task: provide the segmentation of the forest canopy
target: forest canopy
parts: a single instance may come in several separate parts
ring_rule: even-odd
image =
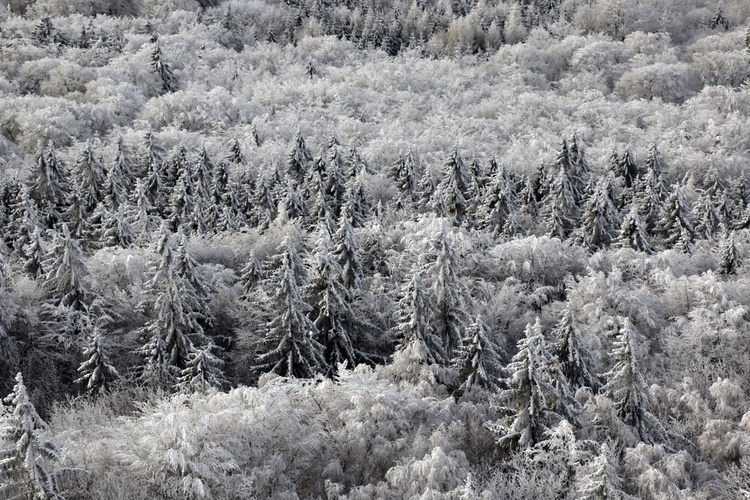
[[[745,172],[750,161],[750,4],[741,0],[597,0],[345,0],[164,0],[9,0],[0,9],[0,397],[0,498],[739,498],[750,491],[750,315],[750,280],[744,264],[750,246],[750,192]]]

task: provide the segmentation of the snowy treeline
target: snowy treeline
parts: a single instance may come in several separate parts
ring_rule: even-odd
[[[662,2],[494,1],[387,2],[269,1],[80,2],[41,0],[0,5],[0,232],[0,386],[4,395],[0,431],[0,497],[139,498],[325,497],[332,498],[736,498],[750,491],[750,427],[748,370],[750,283],[743,262],[750,244],[750,193],[743,173],[749,161],[750,49],[746,3],[687,1],[675,12]]]

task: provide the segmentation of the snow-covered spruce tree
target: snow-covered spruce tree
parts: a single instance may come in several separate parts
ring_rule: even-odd
[[[636,250],[650,254],[653,250],[644,226],[641,220],[637,206],[633,205],[630,210],[623,219],[617,239],[617,245],[624,248],[632,248]]]
[[[617,210],[612,201],[612,186],[608,178],[601,178],[597,183],[594,191],[585,202],[579,228],[576,237],[577,242],[592,252],[609,246],[621,224]]]
[[[372,206],[366,194],[362,180],[362,175],[357,175],[348,182],[346,187],[341,209],[342,213],[346,213],[351,223],[353,228],[361,228],[365,227],[372,211]]]
[[[316,253],[313,258],[311,283],[305,288],[312,307],[309,316],[312,320],[319,334],[319,342],[325,346],[325,355],[329,366],[333,371],[340,363],[347,363],[350,369],[360,363],[374,364],[377,358],[373,353],[375,343],[374,336],[379,332],[378,328],[363,318],[358,317],[357,313],[352,307],[351,293],[342,283],[342,269],[331,256],[328,249],[327,230],[322,228],[323,236],[316,246]]]
[[[195,201],[191,192],[192,191],[189,171],[185,170],[178,178],[171,195],[169,210],[169,222],[171,230],[175,232],[183,228],[189,230],[192,218],[195,208]]]
[[[288,177],[282,206],[287,220],[294,220],[298,219],[302,220],[308,216],[308,208],[304,198],[298,188],[298,184]]]
[[[670,440],[670,434],[653,414],[649,412],[647,406],[653,396],[640,370],[633,349],[633,345],[637,340],[637,333],[629,318],[619,318],[621,323],[611,356],[615,361],[614,367],[604,375],[606,383],[602,389],[602,394],[612,400],[619,419],[634,430],[638,438],[647,444],[666,443]]]
[[[241,272],[240,281],[243,287],[243,293],[242,298],[248,300],[253,294],[253,290],[262,280],[264,275],[261,263],[257,258],[254,250],[251,250],[248,260]]]
[[[615,177],[623,178],[624,186],[627,189],[631,189],[639,176],[640,170],[636,162],[634,154],[631,147],[628,147],[624,154],[622,156],[618,156],[618,161],[613,165]]]
[[[157,75],[161,84],[161,93],[168,93],[175,92],[176,88],[176,80],[170,65],[164,59],[160,45],[157,40],[153,40],[153,48],[151,54],[151,66]]]
[[[663,201],[663,197],[666,192],[666,188],[661,185],[654,170],[648,168],[643,176],[637,179],[633,191],[633,196],[632,205],[638,208],[639,217],[643,222],[644,229],[647,233],[651,233],[655,228],[662,210]]]
[[[45,275],[46,273],[45,262],[47,253],[46,244],[41,228],[36,227],[31,235],[29,242],[21,249],[20,255],[22,258],[23,271],[33,278]]]
[[[210,297],[215,290],[211,283],[198,272],[198,264],[190,251],[188,239],[184,234],[178,234],[174,236],[178,241],[175,256],[175,269],[179,276],[186,281],[189,286],[186,292],[195,297],[191,299],[198,305],[194,310],[198,315],[198,319],[201,324],[208,326],[213,324],[215,319],[212,314],[209,307]]]
[[[477,210],[476,216],[478,224],[496,236],[500,234],[515,234],[514,229],[518,227],[514,219],[515,214],[518,210],[518,201],[513,182],[504,174],[504,170],[497,173],[491,182],[482,204]]]
[[[92,320],[91,316],[86,316],[86,327],[89,337],[87,344],[83,350],[83,356],[84,360],[78,368],[80,376],[75,382],[80,385],[87,394],[96,395],[106,391],[119,378],[119,374],[113,365],[111,365],[102,345],[102,337],[101,332],[96,320]]]
[[[704,191],[699,198],[694,206],[691,214],[691,218],[694,223],[696,237],[713,241],[722,229],[722,222],[714,196],[707,191]]]
[[[211,347],[212,343],[205,335],[200,323],[201,311],[205,308],[188,279],[179,273],[180,258],[174,244],[172,235],[164,223],[156,246],[161,260],[156,266],[154,276],[147,284],[148,291],[157,297],[153,307],[155,315],[140,331],[141,336],[146,339],[146,343],[138,352],[144,356],[145,366],[142,379],[152,382],[171,385],[192,357],[197,345],[203,348]],[[211,369],[217,371],[217,378],[219,368],[215,364]]]
[[[418,267],[414,267],[401,293],[401,297],[398,303],[396,324],[394,328],[394,333],[399,342],[396,348],[398,352],[406,353],[423,364],[433,364],[446,365],[449,361],[441,338],[433,326],[433,317],[437,313],[437,309],[424,284]]]
[[[456,396],[470,391],[475,388],[481,388],[488,391],[495,392],[500,389],[500,381],[503,370],[503,364],[502,359],[506,354],[502,347],[493,339],[493,333],[488,326],[482,319],[481,315],[477,315],[472,323],[468,325],[462,345],[456,349],[452,364],[454,368],[458,371],[461,384],[455,392]]]
[[[86,214],[90,214],[95,209],[98,204],[104,200],[105,194],[104,190],[105,186],[106,173],[101,160],[97,158],[90,141],[87,141],[78,156],[72,168],[72,179],[74,188],[80,195],[83,206]]]
[[[43,222],[38,210],[36,202],[29,196],[29,190],[26,186],[22,186],[13,202],[8,225],[5,230],[4,238],[7,244],[16,251],[20,251],[31,239],[33,234],[37,228],[41,228]]]
[[[143,179],[137,179],[132,195],[133,217],[131,224],[134,238],[140,243],[144,243],[148,241],[150,236],[155,229],[155,224],[153,214],[153,207],[146,192],[146,187]]]
[[[127,157],[122,137],[119,137],[117,153],[107,172],[103,187],[103,193],[104,201],[111,212],[118,210],[120,206],[127,204],[129,193],[131,192],[134,182],[134,176],[131,164]]]
[[[584,189],[586,182],[583,177],[579,176],[578,169],[579,165],[577,163],[580,159],[580,151],[577,150],[574,158],[568,145],[567,140],[563,138],[555,161],[551,168],[551,175],[549,178],[549,188],[551,189],[556,176],[559,176],[560,172],[565,172],[565,176],[569,185],[573,199],[576,205],[580,205],[583,199]]]
[[[432,285],[430,289],[437,312],[434,318],[434,326],[441,339],[449,360],[453,358],[455,350],[463,343],[465,331],[473,316],[474,303],[465,285],[459,276],[459,257],[449,240],[449,225],[444,218],[439,232],[433,236],[431,243],[432,248],[429,257],[435,260],[424,271],[429,278]]]
[[[549,192],[542,200],[540,217],[544,219],[544,224],[550,237],[557,237],[563,240],[568,237],[578,224],[579,216],[579,208],[576,201],[577,197],[568,169],[559,169],[551,180],[549,187]]]
[[[83,278],[88,274],[79,241],[71,236],[66,223],[61,226],[61,232],[54,234],[49,253],[43,265],[47,272],[44,283],[45,289],[52,305],[67,308],[74,311],[81,311],[92,302],[95,295],[84,287]]]
[[[503,415],[499,421],[488,424],[488,428],[498,436],[497,443],[502,449],[529,449],[542,441],[549,426],[564,418],[573,423],[577,423],[573,402],[559,367],[546,347],[539,318],[533,324],[528,324],[524,336],[518,341],[518,350],[504,370],[510,375],[506,382],[509,388],[501,392],[500,396],[503,404],[499,409]]]
[[[564,375],[569,383],[572,390],[574,391],[582,387],[589,387],[596,393],[602,386],[601,381],[592,373],[590,368],[594,362],[591,354],[582,343],[580,331],[576,325],[575,316],[569,305],[562,312],[560,319],[552,333],[553,337],[557,342],[552,351],[556,358]]]
[[[255,369],[260,372],[272,372],[283,376],[305,378],[327,373],[329,368],[325,358],[325,347],[317,341],[317,329],[308,316],[313,307],[305,300],[303,289],[308,283],[307,271],[302,264],[294,242],[288,235],[280,249],[282,253],[276,257],[279,261],[279,266],[266,281],[268,287],[276,290],[274,298],[274,311],[276,316],[267,326],[264,342],[265,352],[258,356]]]
[[[362,265],[358,253],[358,249],[355,241],[353,228],[348,214],[344,212],[338,222],[338,229],[333,238],[333,243],[332,256],[342,269],[342,282],[350,291],[359,288],[361,280],[363,276]]]
[[[66,210],[68,194],[70,189],[68,171],[64,164],[59,158],[52,144],[45,150],[40,143],[38,147],[35,166],[28,180],[29,192],[30,196],[35,202],[48,228],[52,227],[62,219],[62,213]]]
[[[411,149],[406,155],[401,154],[397,160],[392,164],[389,175],[395,183],[398,190],[397,204],[399,208],[404,208],[410,206],[417,201],[418,173],[413,151]]]
[[[440,188],[439,192],[442,193],[443,201],[446,211],[445,215],[456,219],[458,223],[463,223],[466,217],[469,206],[467,199],[470,189],[470,177],[466,166],[462,158],[457,146],[453,150],[449,158],[443,166],[443,173],[440,182]]]
[[[679,186],[674,186],[672,191],[663,205],[659,220],[658,219],[656,230],[662,238],[666,248],[673,248],[686,253],[691,253],[693,244],[695,237],[695,231],[690,216],[690,212]]]
[[[225,378],[220,368],[224,363],[210,351],[217,348],[210,342],[206,347],[200,348],[194,348],[189,354],[185,364],[185,368],[181,370],[178,379],[176,386],[179,390],[190,392],[195,391],[205,392],[210,388],[222,388],[227,386],[228,382]]]
[[[304,183],[309,165],[313,158],[299,129],[294,137],[292,149],[288,157],[286,165],[286,174],[288,178],[294,181],[300,186]]]
[[[46,462],[60,462],[60,456],[56,446],[44,436],[43,432],[47,427],[46,423],[41,419],[29,398],[21,373],[16,374],[16,383],[11,393],[3,400],[10,407],[1,418],[0,437],[2,442],[12,444],[9,448],[0,449],[0,496],[7,498],[30,499],[34,498],[49,499],[62,499],[54,476],[47,469]]]
[[[618,472],[618,466],[615,452],[609,442],[605,442],[600,445],[599,454],[577,469],[574,487],[576,499],[585,500],[599,500],[603,499],[620,500],[635,499],[622,490],[623,481]]]
[[[98,224],[93,233],[93,237],[97,240],[101,246],[127,248],[131,246],[134,241],[133,228],[133,223],[135,219],[130,206],[126,204],[120,206],[115,212],[111,212],[105,204],[100,204],[95,211],[93,218],[97,220]]]
[[[725,235],[721,242],[720,249],[720,258],[719,269],[722,275],[729,275],[736,274],[738,268],[742,265],[742,261],[735,243],[735,235],[734,231],[732,231]]]
[[[254,211],[249,217],[250,224],[262,229],[267,229],[277,217],[277,202],[267,178],[265,176],[261,176],[256,185],[252,204]]]
[[[192,171],[192,187],[191,191],[193,195],[204,201],[208,200],[212,192],[213,178],[215,167],[206,150],[204,144],[199,150]]]

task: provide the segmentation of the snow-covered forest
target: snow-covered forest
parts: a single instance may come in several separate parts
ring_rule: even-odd
[[[750,74],[750,3],[743,0],[9,0],[0,5],[0,399],[0,498],[347,498],[514,498],[750,498],[750,276],[742,262],[750,257]]]

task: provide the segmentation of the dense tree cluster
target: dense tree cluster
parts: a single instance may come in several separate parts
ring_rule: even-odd
[[[746,30],[736,27],[750,10],[740,1],[708,7],[697,1],[669,20],[631,2],[457,0],[432,2],[297,1],[72,2],[19,0],[0,7],[0,348],[0,387],[9,393],[0,410],[0,496],[61,497],[223,498],[232,496],[362,498],[464,498],[739,497],[747,490],[750,438],[747,409],[750,282],[743,263],[750,239],[750,194],[744,174],[750,129],[738,115],[750,102]]]

